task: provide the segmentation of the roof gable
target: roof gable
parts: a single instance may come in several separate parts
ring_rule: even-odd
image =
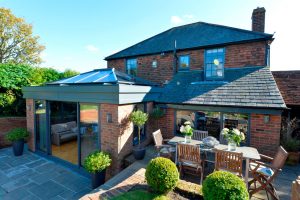
[[[104,59],[107,60],[128,57],[166,52],[174,50],[175,40],[176,42],[176,49],[180,50],[185,49],[189,49],[201,47],[217,46],[218,45],[238,43],[251,41],[268,40],[272,39],[273,35],[241,29],[225,26],[200,22],[195,23],[172,28],[166,31],[156,35],[121,51],[107,57]]]

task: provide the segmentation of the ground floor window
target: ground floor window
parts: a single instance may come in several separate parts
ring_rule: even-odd
[[[216,112],[206,111],[184,110],[176,110],[176,134],[180,134],[180,126],[184,124],[184,122],[189,121],[191,122],[191,126],[196,130],[208,131],[208,134],[218,139],[221,131],[224,127],[229,128],[236,128],[245,133],[246,138],[245,143],[248,141],[247,135],[249,135],[249,114],[235,113],[230,113]]]

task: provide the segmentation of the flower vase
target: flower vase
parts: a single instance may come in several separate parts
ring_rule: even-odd
[[[237,144],[235,142],[231,141],[229,141],[228,144],[228,151],[236,151]]]
[[[185,143],[191,143],[191,136],[187,136],[186,134],[185,139]]]

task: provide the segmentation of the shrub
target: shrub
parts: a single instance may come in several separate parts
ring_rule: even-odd
[[[211,174],[207,177],[203,183],[202,191],[205,200],[216,200],[214,199],[223,200],[247,200],[249,199],[249,195],[245,184],[244,181],[237,176],[229,172],[220,171],[216,171]]]
[[[299,151],[300,145],[300,141],[296,139],[292,138],[291,138],[289,139],[288,139],[281,144],[284,146],[284,147],[286,151],[291,152],[295,152]]]
[[[108,153],[107,153],[100,151],[96,151],[88,155],[85,159],[84,163],[84,167],[87,171],[91,173],[95,173],[100,172],[104,170],[111,165],[111,161],[112,161]]]
[[[13,129],[7,133],[6,137],[7,139],[8,140],[12,142],[22,139],[24,139],[28,137],[29,135],[29,131],[28,133],[27,129],[23,128],[16,128],[14,129]]]
[[[170,160],[165,158],[159,157],[158,158],[152,159],[148,165],[146,169],[145,177],[148,184],[155,191],[159,193],[166,193],[174,189],[176,186],[179,179],[179,173],[175,164]]]

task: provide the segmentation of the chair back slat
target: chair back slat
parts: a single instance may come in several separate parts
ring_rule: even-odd
[[[208,131],[194,130],[193,132],[192,139],[201,141],[205,138],[208,137]]]
[[[288,156],[288,153],[281,145],[278,149],[278,150],[271,164],[274,168],[281,169],[282,169]]]
[[[152,133],[155,145],[158,146],[162,145],[163,143],[163,138],[161,132],[161,131],[159,128],[158,130]]]
[[[177,145],[178,161],[180,162],[184,162],[191,161],[189,162],[199,163],[200,165],[201,161],[200,146],[197,145],[183,144],[180,143],[178,144]]]
[[[238,173],[238,175],[242,177],[242,169],[243,153],[232,152],[228,151],[216,150],[215,159],[215,170],[222,170],[229,171],[234,173]]]

